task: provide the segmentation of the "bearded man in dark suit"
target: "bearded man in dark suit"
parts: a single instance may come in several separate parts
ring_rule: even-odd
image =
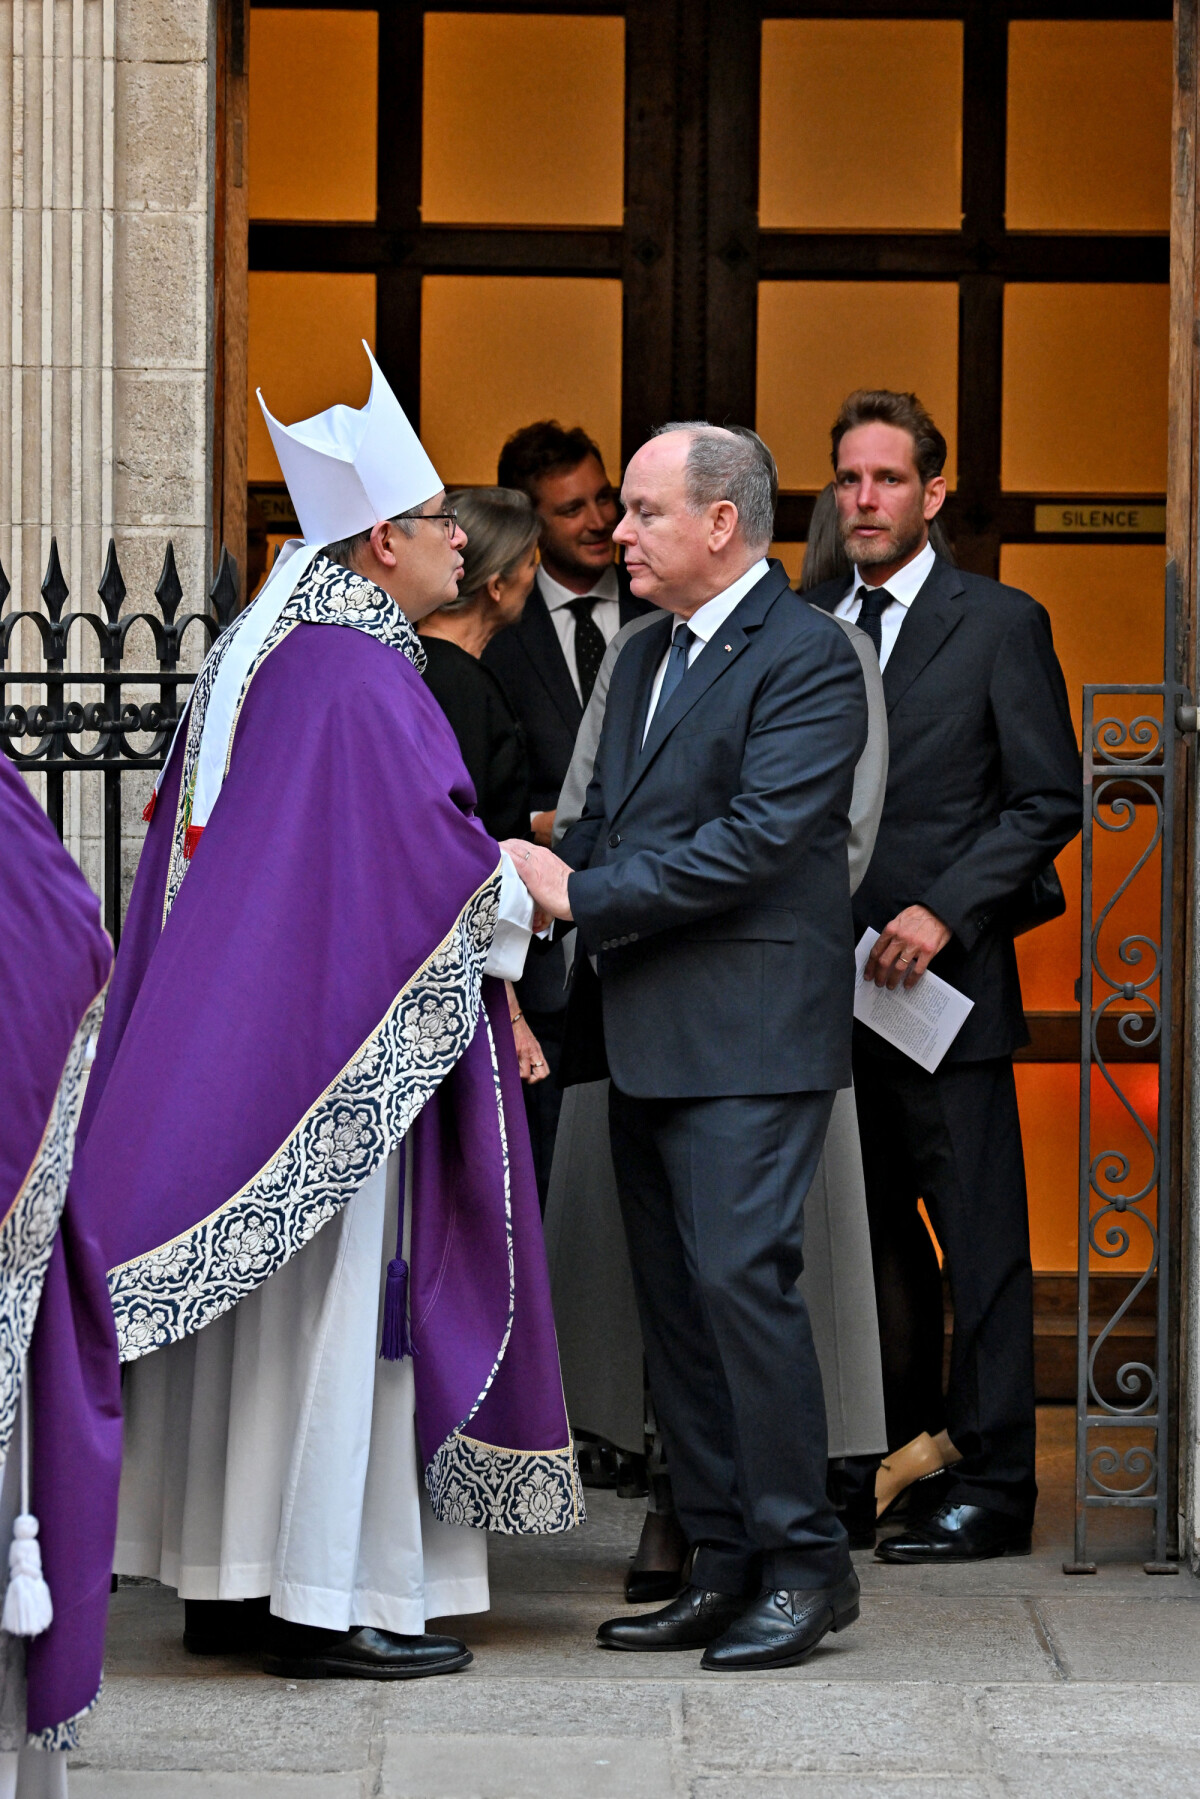
[[[895,1564],[960,1561],[1028,1552],[1036,1496],[1032,1288],[1024,1165],[1012,1054],[1027,1041],[1012,929],[1030,905],[1030,887],[1081,827],[1081,769],[1066,691],[1046,611],[1029,595],[955,567],[932,551],[928,527],[945,499],[945,439],[914,394],[859,391],[846,400],[831,434],[840,530],[853,574],[811,591],[809,600],[868,632],[879,653],[889,720],[890,770],[873,860],[854,900],[856,931],[879,930],[864,976],[888,987],[913,986],[930,967],[975,1004],[937,1071],[929,1074],[862,1025],[855,1026],[854,1074],[875,1266],[890,1449],[945,1430],[962,1459],[933,1482],[910,1524],[876,1551]],[[942,1393],[942,1288],[936,1253],[916,1207],[922,1197],[945,1255],[955,1313],[948,1393]]]

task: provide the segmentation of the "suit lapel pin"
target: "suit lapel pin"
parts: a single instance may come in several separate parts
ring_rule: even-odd
[[[724,647],[727,652],[731,652],[732,646],[727,643]]]

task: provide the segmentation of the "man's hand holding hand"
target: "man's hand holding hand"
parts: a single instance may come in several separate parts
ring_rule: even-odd
[[[567,890],[568,877],[572,871],[569,866],[549,850],[518,839],[505,841],[500,847],[512,858],[515,867],[539,911],[554,919],[570,921],[572,917]]]
[[[940,919],[925,907],[914,905],[906,908],[886,926],[871,950],[864,971],[864,979],[893,990],[903,982],[906,989],[914,986],[932,960],[949,941],[952,933]]]

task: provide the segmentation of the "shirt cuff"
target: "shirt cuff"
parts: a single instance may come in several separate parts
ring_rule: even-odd
[[[530,939],[534,908],[532,899],[520,878],[508,853],[502,851],[499,908],[495,932],[484,969],[485,974],[495,978],[517,981],[521,976]]]

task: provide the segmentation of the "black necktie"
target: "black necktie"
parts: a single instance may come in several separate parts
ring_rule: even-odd
[[[893,602],[893,597],[886,587],[872,588],[862,585],[858,588],[856,597],[860,600],[860,611],[856,623],[870,638],[875,648],[877,659],[881,659],[881,619],[883,611]]]
[[[586,708],[608,645],[603,633],[592,617],[592,610],[596,600],[594,596],[586,596],[570,602],[570,609],[575,619],[574,648],[575,661],[582,702]]]

